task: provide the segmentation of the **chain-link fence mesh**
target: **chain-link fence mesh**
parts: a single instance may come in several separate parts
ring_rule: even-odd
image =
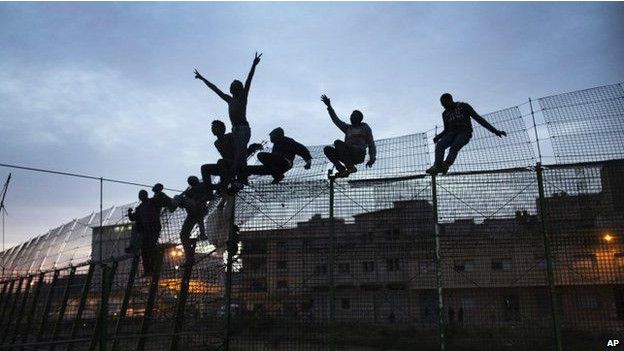
[[[210,201],[204,221],[208,240],[199,240],[198,226],[193,226],[189,241],[182,241],[180,233],[187,216],[186,210],[162,211],[159,244],[142,252],[128,249],[132,242],[132,226],[125,213],[133,204],[106,209],[68,223],[2,253],[3,277],[0,286],[0,347],[17,349],[110,350],[436,350],[597,350],[624,328],[624,149],[618,133],[624,131],[624,104],[621,84],[538,99],[556,163],[542,165],[534,153],[533,127],[517,106],[483,116],[509,136],[501,139],[476,126],[473,138],[447,176],[430,177],[423,172],[432,162],[431,134],[421,133],[377,141],[378,161],[372,169],[361,168],[347,179],[330,177],[322,146],[309,147],[314,161],[309,171],[298,158],[280,185],[256,175],[244,190]]]

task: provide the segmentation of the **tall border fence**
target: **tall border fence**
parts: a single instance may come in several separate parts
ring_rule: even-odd
[[[378,140],[378,163],[370,170],[362,169],[347,179],[332,176],[319,146],[309,147],[315,163],[306,171],[299,159],[281,184],[271,184],[264,178],[255,178],[243,191],[210,201],[205,220],[209,240],[197,241],[185,251],[178,235],[187,214],[182,210],[161,213],[162,230],[158,247],[151,254],[153,270],[146,275],[142,257],[124,252],[130,241],[131,227],[125,214],[130,205],[110,208],[68,223],[0,254],[4,273],[0,282],[0,349],[121,350],[599,350],[624,330],[624,143],[624,91],[622,83],[532,100],[528,103],[485,115],[491,123],[509,134],[501,140],[479,127],[449,174],[437,177],[424,174],[432,156],[431,132]]]

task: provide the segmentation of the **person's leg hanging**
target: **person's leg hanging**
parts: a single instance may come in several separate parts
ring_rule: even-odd
[[[338,172],[344,171],[345,168],[341,163],[339,159],[338,153],[335,147],[331,146],[327,146],[324,148],[324,152],[329,161],[333,164],[336,169],[337,173]]]
[[[447,169],[454,163],[457,156],[460,150],[470,141],[471,137],[471,133],[466,132],[462,132],[457,134],[453,140],[450,146],[448,154],[443,166],[444,166],[444,172],[445,174]]]

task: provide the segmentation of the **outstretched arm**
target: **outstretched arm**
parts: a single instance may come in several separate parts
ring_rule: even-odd
[[[228,95],[221,91],[217,86],[210,82],[206,79],[195,69],[194,74],[195,72],[195,77],[196,79],[200,79],[202,81],[212,90],[220,97],[227,102],[231,101],[231,96]]]
[[[482,117],[469,105],[468,106],[470,114],[475,121],[476,121],[491,132],[499,137],[504,136],[506,136],[506,132],[502,131],[500,131],[494,127],[487,121]]]
[[[322,95],[321,100],[327,107],[328,112],[333,122],[342,132],[346,133],[348,128],[348,124],[339,119],[331,105],[331,101],[330,100],[326,95]]]
[[[247,97],[248,95],[252,79],[255,72],[256,67],[260,61],[260,57],[262,56],[262,52],[259,56],[257,52],[255,54],[251,69],[247,77],[244,88],[245,92],[245,96]]]
[[[368,138],[368,142],[369,160],[366,164],[367,167],[372,167],[376,160],[376,146],[372,132],[372,131],[369,126],[367,126],[368,132],[367,130]]]

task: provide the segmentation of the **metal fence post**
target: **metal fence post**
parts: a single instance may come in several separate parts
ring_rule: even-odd
[[[84,311],[90,288],[94,270],[96,265],[92,263],[89,266],[83,287],[79,303],[74,321],[70,335],[70,339],[73,339],[76,335],[82,321],[82,315]],[[70,343],[67,347],[67,351],[72,351],[74,347],[74,343]]]
[[[152,274],[146,306],[140,331],[140,337],[137,346],[137,351],[141,351],[144,350],[146,341],[146,334],[148,333],[156,300],[160,275],[164,254],[164,249],[160,247],[156,251],[156,255],[157,255],[154,269]]]
[[[440,229],[438,213],[437,188],[436,181],[436,175],[431,175],[432,196],[433,218],[434,223],[435,249],[436,277],[436,281],[438,296],[438,322],[440,342],[440,349],[444,351],[446,347],[444,316],[444,306],[442,286],[442,266],[440,240]]]
[[[56,269],[53,274],[53,278],[50,284],[49,289],[44,307],[42,314],[40,325],[36,337],[35,342],[40,342],[42,338],[48,323],[48,316],[50,312],[51,304],[53,299],[54,293],[54,289],[55,289],[60,271]]]
[[[228,254],[226,264],[225,299],[225,308],[226,322],[224,346],[224,351],[229,351],[231,332],[231,313],[232,291],[232,274],[233,258],[232,251],[230,247],[232,243],[234,235],[233,235],[236,228],[235,222],[236,204],[236,195],[232,195],[232,209],[230,215],[230,227],[228,241]]]
[[[9,305],[8,312],[6,316],[3,314],[2,318],[0,321],[0,325],[4,335],[10,326],[12,317],[19,300],[21,290],[25,277],[19,277],[17,285],[15,289],[15,292],[8,296],[7,299],[6,304]],[[6,324],[4,323],[6,318]]]
[[[16,317],[15,326],[11,343],[12,344],[16,343],[17,338],[18,333],[19,335],[20,325],[24,315],[24,311],[26,310],[26,305],[30,291],[30,287],[32,283],[34,278],[33,276],[29,276],[26,285],[23,298],[21,304],[19,308],[19,312]],[[6,332],[2,342],[4,342],[9,334],[7,328],[7,332]]]
[[[9,284],[10,286],[10,281],[6,280],[2,282],[2,290],[0,294],[0,309],[4,303],[5,299],[5,295],[7,294],[8,286]]]
[[[184,321],[185,307],[188,295],[189,286],[192,273],[195,250],[195,246],[193,246],[188,255],[192,256],[186,259],[190,263],[184,266],[184,269],[177,301],[172,337],[170,346],[170,350],[174,351],[178,350],[179,335],[178,334],[182,329]],[[228,255],[228,261],[229,259],[229,253]]]
[[[118,337],[120,332],[122,323],[125,318],[129,304],[130,296],[131,296],[135,278],[138,270],[139,256],[135,255],[132,260],[131,267],[123,298],[122,304],[120,310],[119,316],[116,322],[114,334],[114,338],[112,344],[111,350],[115,350],[117,348],[119,341]]]
[[[64,292],[56,323],[54,327],[52,337],[52,341],[56,341],[60,332],[63,322],[63,320],[67,305],[67,302],[69,298],[69,294],[76,270],[76,267],[71,267],[70,270],[69,276],[67,277],[67,281]],[[49,351],[53,351],[55,347],[55,344],[51,344]]]
[[[328,174],[329,182],[329,253],[328,262],[329,284],[329,342],[330,350],[335,350],[336,346],[336,333],[335,302],[335,297],[336,293],[334,271],[336,244],[335,221],[334,212],[334,198],[335,194],[334,187],[335,177],[330,170]]]
[[[553,324],[554,340],[557,351],[562,351],[562,344],[559,317],[554,275],[554,269],[550,244],[550,238],[548,220],[549,214],[545,204],[545,200],[543,178],[543,169],[541,163],[536,163],[536,173],[538,186],[540,218],[542,229],[547,275],[551,305],[551,311],[553,319]]]
[[[108,301],[115,274],[119,262],[114,261],[110,268],[105,264],[101,264],[102,270],[102,276],[101,299],[95,329],[89,347],[89,351],[94,350],[96,345],[99,345],[100,351],[106,351],[106,347],[108,334],[107,323],[109,309],[108,306]]]
[[[31,307],[27,315],[27,320],[22,338],[22,343],[26,343],[30,334],[31,327],[37,307],[42,287],[44,283],[44,279],[45,273],[40,273],[36,288],[35,289],[32,302],[31,303]],[[17,336],[16,334],[13,340],[16,340]]]
[[[2,311],[0,314],[0,324],[1,326],[1,321],[3,321],[8,306],[12,296],[13,296],[13,289],[17,280],[18,279],[14,279],[10,281],[9,286],[6,293],[3,297],[2,306]]]

